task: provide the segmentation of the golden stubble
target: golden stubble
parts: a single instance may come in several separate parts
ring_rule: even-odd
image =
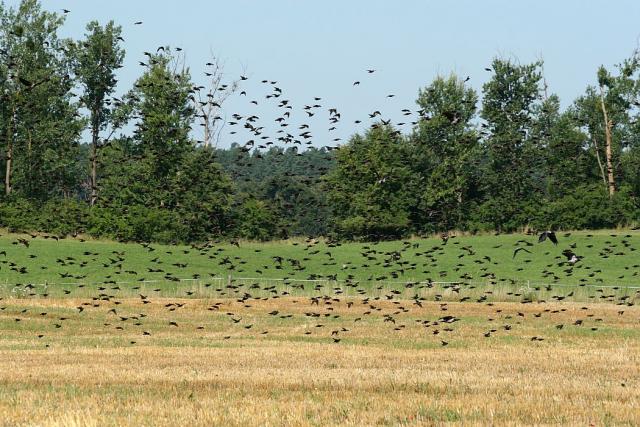
[[[21,309],[28,308],[24,322],[41,322],[45,337],[39,340],[33,328],[4,328],[0,346],[0,412],[3,425],[317,425],[550,424],[594,425],[640,423],[640,344],[637,333],[640,311],[630,306],[619,316],[620,306],[571,304],[451,304],[425,303],[421,309],[408,302],[374,301],[373,314],[362,315],[371,308],[357,301],[349,308],[344,300],[312,307],[307,299],[251,300],[249,308],[229,300],[155,300],[145,306],[137,299],[124,300],[116,309],[122,316],[145,312],[144,324],[137,327],[126,321],[119,323],[106,305],[77,315],[73,310],[82,300],[11,300],[2,314],[0,325],[6,325]],[[426,328],[416,320],[433,319],[449,314],[462,318],[446,333],[442,325]],[[50,329],[46,318],[69,312],[62,328]],[[170,302],[185,302],[185,306],[172,312],[164,306]],[[343,327],[350,330],[338,332],[341,342],[334,343],[330,332]],[[267,314],[277,309],[281,314],[293,314],[290,319]],[[383,322],[382,314],[392,314],[395,323]],[[223,303],[218,311],[206,310],[215,302]],[[573,326],[575,319],[584,319],[586,327]],[[486,339],[483,334],[490,328],[499,330]],[[311,311],[322,314],[318,319],[303,315]],[[30,312],[48,310],[44,319]],[[507,332],[500,328],[507,323],[513,327]],[[151,336],[141,336],[142,329],[151,331]],[[532,336],[542,337],[545,341],[530,341]],[[168,326],[168,321],[177,321],[178,327]],[[554,326],[561,323],[567,325],[560,331]],[[397,313],[399,305],[410,311]],[[237,325],[228,318],[242,318]],[[125,325],[121,331],[112,327],[119,324]],[[252,323],[250,331],[241,327]],[[597,324],[597,332],[587,329]]]

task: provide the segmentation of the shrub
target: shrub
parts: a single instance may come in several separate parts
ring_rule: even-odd
[[[25,199],[8,200],[0,204],[0,226],[6,228],[12,232],[25,232],[39,229],[38,228],[38,209],[34,204]]]

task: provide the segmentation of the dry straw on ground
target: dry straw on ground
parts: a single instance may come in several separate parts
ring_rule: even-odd
[[[638,425],[640,421],[640,310],[629,306],[621,316],[619,306],[600,304],[583,311],[581,304],[525,305],[506,303],[490,306],[473,303],[448,305],[448,312],[461,318],[453,331],[435,335],[415,321],[427,318],[435,319],[443,313],[439,303],[426,303],[407,314],[398,314],[394,326],[373,315],[354,323],[354,307],[347,308],[344,301],[331,307],[340,318],[309,319],[303,315],[308,306],[288,300],[257,301],[243,311],[243,321],[255,325],[250,331],[231,323],[224,313],[205,310],[213,301],[189,300],[182,311],[168,312],[160,299],[144,308],[150,322],[140,327],[129,325],[118,331],[107,313],[95,313],[90,317],[69,314],[62,328],[47,328],[47,321],[36,314],[46,309],[48,318],[71,312],[77,300],[11,300],[0,316],[0,403],[1,425],[205,425],[380,425],[487,424]],[[138,313],[142,308],[138,300],[126,300],[118,308],[119,313]],[[19,326],[11,324],[14,314],[25,308],[34,315]],[[482,333],[489,327],[500,327],[511,323],[511,331],[499,331],[486,339]],[[341,341],[334,344],[329,331],[347,324],[349,331],[340,333]],[[283,320],[266,314],[275,307],[295,317]],[[567,310],[535,318],[535,313],[554,308]],[[571,324],[578,317],[592,323],[582,327]],[[38,330],[45,328],[44,338],[36,338]],[[168,327],[169,320],[177,321],[178,327]],[[544,337],[544,341],[531,341],[532,336]],[[397,332],[393,327],[402,324],[406,326]],[[142,327],[152,335],[141,336]],[[561,331],[555,324],[567,324]]]

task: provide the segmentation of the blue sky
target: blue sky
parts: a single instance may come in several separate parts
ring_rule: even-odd
[[[469,84],[478,91],[491,75],[484,70],[497,55],[525,63],[540,59],[545,60],[545,75],[551,92],[558,94],[565,106],[582,93],[588,84],[593,84],[597,67],[601,64],[610,67],[629,56],[640,42],[640,1],[600,1],[558,0],[516,1],[497,0],[477,1],[427,1],[325,0],[215,1],[113,0],[107,1],[45,0],[41,2],[47,10],[70,9],[63,34],[81,38],[86,23],[94,18],[102,23],[112,19],[123,26],[127,58],[120,76],[120,92],[126,91],[142,71],[137,62],[144,59],[142,53],[163,45],[183,47],[195,82],[204,82],[204,65],[213,53],[224,61],[229,80],[236,79],[243,71],[251,78],[242,85],[248,97],[233,97],[226,106],[226,113],[257,114],[269,130],[280,111],[263,97],[271,89],[260,83],[262,79],[274,80],[294,106],[290,126],[310,122],[318,146],[326,144],[327,113],[322,111],[308,121],[301,108],[318,96],[323,109],[335,107],[343,114],[340,127],[330,135],[345,139],[368,124],[368,113],[377,110],[397,122],[402,108],[414,109],[418,89],[429,84],[436,75],[454,72],[462,77],[471,76]],[[243,135],[223,134],[222,145],[243,141]],[[248,103],[253,99],[260,101],[258,107]],[[17,0],[5,1],[6,5],[17,5]],[[366,74],[367,68],[376,69],[374,74]],[[360,87],[351,85],[356,80],[361,81]],[[359,119],[364,121],[359,126],[353,122]],[[141,19],[142,25],[132,25]]]

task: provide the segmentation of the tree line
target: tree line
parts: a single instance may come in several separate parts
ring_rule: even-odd
[[[353,239],[378,239],[455,230],[581,229],[636,225],[640,220],[640,152],[638,115],[640,83],[640,56],[635,52],[611,70],[602,67],[596,71],[597,81],[564,110],[557,95],[548,93],[541,62],[526,64],[496,57],[487,70],[492,75],[479,94],[456,75],[438,77],[417,93],[417,117],[408,133],[401,132],[396,124],[381,119],[340,147],[297,149],[295,137],[283,141],[290,146],[238,144],[222,150],[213,143],[224,125],[223,103],[238,87],[238,82],[223,83],[216,61],[207,86],[196,86],[178,51],[165,46],[146,53],[141,76],[124,96],[116,97],[117,73],[126,57],[121,26],[90,21],[81,40],[58,37],[65,15],[43,10],[38,0],[25,0],[13,9],[0,2],[0,169],[5,185],[0,200],[0,226],[17,231],[36,231],[75,235],[79,233],[130,241],[193,242],[223,238],[274,239],[296,236],[324,236]],[[202,141],[192,137],[196,126],[205,132]],[[259,128],[246,118],[244,126],[259,134]]]

